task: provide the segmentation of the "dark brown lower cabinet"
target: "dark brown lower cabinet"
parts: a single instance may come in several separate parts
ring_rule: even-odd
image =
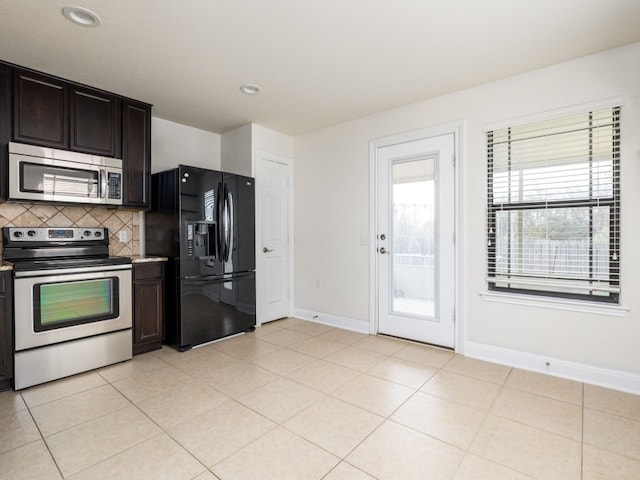
[[[0,391],[6,390],[11,388],[11,380],[13,377],[13,346],[12,315],[12,271],[0,272]]]
[[[159,262],[133,263],[133,302],[134,306],[133,331],[133,354],[136,355],[161,348],[161,343],[164,338],[164,262]]]

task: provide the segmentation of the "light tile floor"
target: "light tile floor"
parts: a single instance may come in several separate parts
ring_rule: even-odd
[[[640,478],[640,397],[624,393],[470,359],[443,350],[385,337],[374,337],[293,319],[287,319],[263,325],[255,332],[182,353],[168,348],[138,356],[134,360],[21,391],[0,393],[0,479],[82,479],[311,480],[432,479],[465,480],[500,479],[583,480]]]

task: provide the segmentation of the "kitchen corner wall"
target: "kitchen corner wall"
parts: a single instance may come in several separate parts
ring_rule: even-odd
[[[456,167],[460,176],[459,227],[455,233],[460,255],[456,267],[458,308],[455,316],[463,338],[456,345],[486,360],[520,365],[535,371],[558,372],[565,367],[564,376],[623,388],[640,390],[640,267],[640,225],[636,209],[640,201],[640,42],[632,44],[365,117],[295,137],[295,305],[297,309],[325,313],[336,317],[368,322],[376,303],[369,294],[371,246],[363,244],[370,227],[370,141],[379,138],[463,121],[462,154]],[[621,247],[620,275],[622,283],[621,308],[593,308],[567,302],[560,310],[557,302],[487,295],[486,268],[486,125],[521,122],[537,115],[561,116],[560,112],[621,98],[623,100],[621,162]],[[315,286],[318,275],[323,277],[322,289]]]
[[[106,227],[109,231],[109,255],[126,256],[138,255],[140,251],[140,236],[139,215],[138,211],[132,211],[99,207],[61,206],[19,203],[1,203],[0,208],[0,226],[32,227]],[[126,232],[127,242],[118,241],[118,234],[121,230]]]

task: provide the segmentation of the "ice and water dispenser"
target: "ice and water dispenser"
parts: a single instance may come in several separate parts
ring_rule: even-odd
[[[203,260],[214,259],[216,256],[217,235],[216,234],[216,223],[212,221],[187,222],[187,255],[195,259]]]
[[[202,193],[202,207],[204,215],[204,219],[202,220],[187,222],[187,255],[197,260],[208,260],[215,259],[217,254],[217,237],[217,224],[214,220],[215,196],[215,191],[211,189]]]

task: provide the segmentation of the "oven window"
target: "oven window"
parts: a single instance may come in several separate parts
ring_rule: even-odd
[[[119,317],[118,301],[119,281],[117,277],[103,279],[39,284],[34,285],[34,331],[43,331],[75,325],[101,321]]]
[[[85,198],[98,198],[100,194],[99,189],[99,172],[87,169],[77,169],[32,163],[21,162],[21,191],[26,192],[31,192],[55,195],[61,195]]]

